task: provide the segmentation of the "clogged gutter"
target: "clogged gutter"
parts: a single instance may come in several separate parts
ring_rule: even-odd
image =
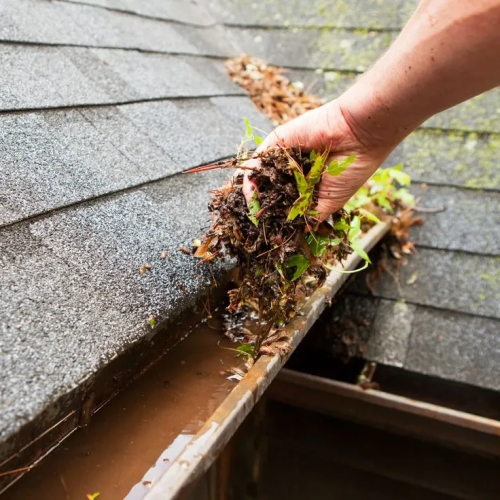
[[[229,291],[229,312],[231,316],[226,333],[240,344],[236,351],[246,358],[249,369],[260,354],[286,354],[289,349],[286,336],[281,333],[281,328],[297,315],[301,305],[324,281],[331,269],[355,251],[369,266],[370,260],[360,241],[361,235],[382,219],[389,220],[396,214],[409,214],[414,200],[407,188],[410,182],[409,176],[401,171],[401,165],[391,169],[380,169],[343,209],[336,213],[327,221],[320,223],[315,209],[318,185],[322,175],[338,176],[355,160],[354,156],[327,163],[327,153],[313,152],[306,154],[297,149],[279,146],[258,154],[242,151],[233,159],[192,170],[197,171],[218,168],[246,168],[245,163],[251,156],[260,158],[261,167],[248,173],[260,188],[248,204],[243,195],[243,174],[239,173],[219,189],[214,190],[209,209],[213,222],[198,246],[195,256],[206,262],[218,258],[235,257],[238,265],[233,277],[235,288]],[[320,102],[298,90],[277,71],[257,60],[245,56],[227,63],[230,75],[239,83],[243,83],[260,108],[277,123],[318,106]],[[247,141],[261,142],[247,121]]]

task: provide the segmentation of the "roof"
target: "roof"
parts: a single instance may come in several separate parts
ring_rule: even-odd
[[[354,281],[344,299],[331,314],[331,322],[338,322],[340,313],[369,320],[370,325],[363,334],[369,339],[367,357],[372,360],[401,367],[417,372],[498,390],[500,385],[500,252],[498,244],[500,223],[500,89],[495,89],[433,117],[403,142],[385,163],[388,167],[401,162],[413,180],[412,190],[421,197],[420,206],[445,210],[422,214],[426,220],[424,225],[413,230],[412,237],[418,251],[401,270],[400,280],[404,304],[391,277],[385,274],[377,285],[376,297],[370,297],[362,275]],[[326,99],[337,97],[388,47],[418,2],[362,0],[353,2],[312,0],[295,2],[208,0],[211,14],[225,26],[231,40],[246,52],[287,68],[291,81],[300,81],[312,92]]]
[[[234,154],[244,132],[242,117],[248,117],[258,128],[270,128],[243,92],[229,81],[221,63],[225,57],[237,53],[201,7],[186,2],[127,2],[127,9],[142,15],[118,12],[115,7],[124,8],[124,2],[97,2],[91,7],[80,2],[23,0],[0,3],[0,57],[4,69],[0,76],[0,316],[0,369],[6,380],[0,390],[0,462],[20,444],[11,440],[25,425],[44,415],[46,424],[65,416],[68,411],[61,400],[87,384],[95,374],[141,339],[153,337],[148,318],[154,314],[158,325],[179,315],[211,286],[211,273],[179,250],[179,244],[189,246],[208,223],[208,190],[221,184],[228,172],[216,172],[187,177],[180,172]],[[28,433],[31,440],[45,428],[41,422]],[[152,270],[141,277],[138,269],[149,262]],[[160,259],[160,252],[168,251],[168,258]]]
[[[42,415],[50,421],[64,417],[64,397],[79,397],[93,376],[142,339],[154,337],[147,319],[153,314],[160,325],[178,316],[210,287],[210,274],[179,250],[179,243],[188,246],[207,223],[208,188],[218,185],[228,175],[221,171],[184,178],[181,171],[234,154],[243,132],[242,116],[260,128],[269,129],[268,122],[256,111],[248,97],[223,74],[222,59],[244,51],[292,69],[291,76],[313,86],[323,97],[337,95],[387,47],[417,2],[361,0],[347,3],[250,1],[182,2],[175,0],[51,0],[21,0],[0,3],[0,161],[0,369],[8,381],[0,388],[0,461],[17,447],[13,439],[24,426],[32,439],[44,426],[28,427]],[[381,281],[376,299],[369,298],[363,286],[353,286],[346,300],[371,304],[376,316],[369,353],[370,358],[420,371],[498,389],[500,299],[500,262],[498,255],[500,176],[495,166],[499,156],[500,100],[497,90],[431,119],[396,151],[388,163],[403,162],[416,183],[427,182],[422,206],[446,205],[447,211],[426,215],[427,224],[413,233],[419,250],[401,276],[407,309],[395,316],[396,290],[387,277]],[[139,267],[150,262],[152,270],[141,277]],[[415,271],[420,278],[411,286],[406,281]],[[166,249],[169,259],[158,257]]]

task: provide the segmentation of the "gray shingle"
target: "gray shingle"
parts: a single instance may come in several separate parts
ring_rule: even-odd
[[[220,22],[242,25],[263,26],[329,26],[345,28],[401,28],[412,13],[418,3],[414,0],[392,0],[381,2],[377,0],[352,0],[348,2],[341,0],[326,1],[322,0],[303,0],[287,2],[278,2],[271,0],[265,0],[258,2],[251,0],[241,0],[237,2],[229,0],[205,0],[208,9],[216,18]]]
[[[401,267],[399,280],[402,288],[403,298],[410,303],[423,305],[481,316],[500,318],[500,257],[487,257],[433,249],[419,248],[417,254],[410,258],[407,265]],[[384,273],[378,283],[376,289],[377,296],[394,299],[399,299],[397,288],[393,280],[388,274]],[[367,290],[363,278],[357,278],[351,286],[353,290]],[[416,276],[416,283],[410,284]]]
[[[139,17],[134,15],[111,11],[96,7],[57,1],[17,0],[16,2],[0,1],[0,40],[52,44],[64,44],[139,49],[152,51],[221,56],[227,56],[234,53],[230,45],[224,42],[221,31],[216,28],[199,28],[192,26],[181,26],[163,21]]]
[[[6,115],[0,116],[0,149],[2,156],[0,167],[0,192],[5,193],[0,200],[6,210],[0,213],[0,223],[5,224],[66,205],[163,177],[218,158],[235,154],[244,130],[243,121],[237,123],[227,115],[227,106],[208,99],[167,101],[126,105],[113,109],[85,110],[85,117],[76,110]],[[248,108],[248,99],[234,97],[232,103],[235,114],[247,115],[250,120],[256,122],[257,110]]]
[[[357,32],[338,30],[290,29],[256,29],[226,28],[227,37],[244,52],[264,59],[272,64],[293,68],[310,68],[341,69],[355,71],[364,71],[379,57],[390,44],[393,38],[392,33]]]
[[[500,193],[432,186],[425,188],[418,186],[413,186],[412,190],[421,200],[418,206],[432,208],[445,208],[442,212],[421,214],[425,219],[425,224],[412,230],[411,239],[418,245],[430,246],[438,248],[496,255],[500,255],[499,241],[500,229]]]
[[[474,98],[438,114],[434,116],[424,123],[421,127],[464,131],[469,132],[477,132],[500,133],[500,89],[497,88],[482,94]],[[286,74],[293,81],[300,81],[314,94],[327,101],[334,99],[341,95],[348,87],[354,83],[358,75],[354,74],[348,74],[337,71],[292,70]]]
[[[243,94],[243,90],[231,83],[219,61],[197,57],[174,56],[159,54],[146,54],[134,51],[78,48],[74,47],[45,47],[14,45],[0,45],[0,56],[4,70],[0,75],[0,110],[27,109],[92,104],[108,104],[121,103],[133,100],[232,94]]]
[[[467,383],[500,391],[500,337],[498,333],[500,329],[500,321],[423,308],[419,307],[413,321],[413,328],[405,368],[425,374]]]
[[[172,317],[189,307],[210,281],[210,271],[204,266],[198,266],[195,259],[180,252],[179,243],[189,246],[194,238],[199,236],[208,219],[206,208],[209,189],[220,184],[228,172],[192,176],[187,184],[185,176],[171,178],[143,189],[60,212],[31,223],[23,223],[0,231],[0,260],[2,267],[0,280],[0,323],[0,363],[2,374],[8,374],[9,384],[3,384],[0,393],[0,435],[5,439],[57,398],[66,393],[136,340],[152,332],[146,321],[151,314],[157,315],[158,322]],[[141,278],[138,267],[147,262],[152,264],[152,270]],[[173,261],[158,258],[162,250],[167,250]]]
[[[367,344],[366,358],[378,362],[388,365],[402,367],[405,361],[408,344],[412,329],[412,324],[416,306],[402,302],[397,302],[382,300],[378,306],[376,315]]]
[[[500,160],[500,136],[495,134],[484,134],[434,131],[421,129],[411,134],[391,155],[386,162],[388,166],[403,163],[407,171],[415,182],[422,182],[499,190],[500,186],[500,171],[498,167]]]
[[[177,21],[192,24],[205,25],[209,25],[215,22],[207,12],[196,1],[162,0],[149,0],[146,2],[142,0],[65,0],[67,1],[92,5],[129,12],[161,19]]]

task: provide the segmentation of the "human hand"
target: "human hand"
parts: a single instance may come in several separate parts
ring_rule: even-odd
[[[352,122],[347,111],[342,108],[337,99],[303,115],[275,129],[260,145],[256,152],[262,152],[271,147],[279,144],[289,147],[300,147],[303,151],[308,152],[313,150],[319,153],[329,151],[328,162],[354,155],[356,159],[353,164],[338,177],[334,177],[328,174],[324,174],[319,186],[317,209],[320,213],[320,220],[326,219],[330,214],[339,210],[366,181],[392,151],[393,146],[383,146],[380,141],[375,141],[373,137]],[[249,203],[258,187],[255,181],[251,179],[251,170],[246,170],[243,187],[244,196]],[[254,157],[247,162],[248,167],[259,168],[260,161]]]

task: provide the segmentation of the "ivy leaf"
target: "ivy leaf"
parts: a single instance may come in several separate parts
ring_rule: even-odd
[[[334,247],[334,246],[338,246],[343,240],[343,238],[333,238],[335,239],[330,239],[329,244],[329,246]]]
[[[308,269],[310,264],[308,260],[304,255],[300,254],[295,254],[288,259],[285,264],[285,268],[290,268],[295,267],[296,269],[294,274],[292,278],[292,282],[296,280]]]
[[[258,196],[257,191],[254,191],[252,199],[248,202],[248,206],[250,214],[249,213],[248,217],[252,222],[254,225],[258,226],[259,222],[257,216],[256,218],[256,214],[260,211],[260,203],[258,199]]]
[[[350,228],[350,227],[344,219],[340,219],[334,223],[334,229],[337,230],[341,230],[347,232]]]
[[[307,177],[309,186],[312,187],[319,181],[322,175],[324,168],[324,164],[325,158],[321,155],[317,155],[314,160],[314,162],[309,173]]]
[[[252,140],[254,135],[253,132],[253,128],[247,118],[243,118],[246,128],[245,136],[246,140]]]
[[[350,243],[354,240],[358,238],[361,233],[361,222],[360,217],[356,216],[352,219],[348,235],[349,241]]]
[[[361,243],[359,240],[355,239],[354,241],[350,241],[350,244],[352,248],[362,259],[371,264],[371,261],[368,255],[363,248]]]
[[[375,198],[379,206],[386,209],[389,213],[393,213],[393,210],[391,204],[383,193],[379,193]]]
[[[352,155],[339,162],[338,160],[333,160],[327,168],[328,174],[335,176],[339,176],[343,172],[355,161],[356,157]]]
[[[305,195],[310,191],[309,184],[306,178],[301,171],[299,171],[296,167],[294,170],[294,175],[299,193],[301,196]]]
[[[243,344],[236,348],[236,351],[241,354],[248,357],[253,357],[254,351],[254,346],[250,344]]]
[[[411,179],[409,175],[401,171],[402,165],[403,164],[399,164],[399,165],[393,168],[389,169],[389,177],[395,180],[402,186],[407,186],[411,183]]]
[[[245,134],[245,140],[250,141],[254,141],[257,145],[258,146],[263,142],[263,138],[254,134],[253,128],[247,118],[243,118],[246,127]]]
[[[398,190],[394,193],[394,198],[399,200],[406,204],[407,205],[413,205],[415,201],[415,196],[412,194],[406,189],[403,188]]]
[[[306,194],[299,197],[294,203],[288,215],[287,220],[292,222],[297,216],[305,214],[310,204],[312,198],[310,194]]]
[[[363,217],[373,222],[377,223],[381,222],[379,218],[375,215],[367,210],[363,209],[359,209],[359,211]]]
[[[330,243],[330,238],[327,236],[322,236],[315,234],[310,233],[304,236],[312,254],[316,257],[320,257],[324,255]]]

